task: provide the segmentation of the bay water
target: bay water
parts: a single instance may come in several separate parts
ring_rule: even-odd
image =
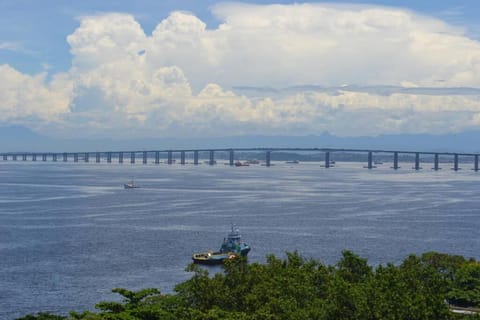
[[[66,314],[70,311],[94,310],[95,303],[104,300],[118,300],[119,296],[111,293],[111,289],[121,287],[134,290],[155,286],[165,293],[172,293],[175,284],[186,280],[192,275],[184,271],[194,252],[218,249],[232,223],[239,227],[244,239],[252,248],[248,259],[252,262],[264,262],[267,254],[285,257],[285,252],[297,250],[302,256],[319,260],[326,264],[335,264],[346,248],[366,258],[374,266],[388,262],[399,263],[410,254],[437,251],[480,259],[480,174],[466,168],[457,172],[445,168],[439,171],[410,169],[413,164],[402,164],[402,169],[393,171],[387,163],[372,170],[364,169],[362,163],[337,163],[334,168],[326,169],[313,162],[296,164],[278,163],[269,168],[258,165],[231,167],[222,163],[212,166],[205,165],[129,164],[41,162],[0,162],[0,319],[11,319],[35,312]],[[139,185],[138,189],[124,189],[123,184],[132,180]],[[221,272],[221,268],[212,268],[210,272]]]

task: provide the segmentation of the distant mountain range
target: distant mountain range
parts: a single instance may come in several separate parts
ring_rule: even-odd
[[[5,126],[0,128],[0,152],[75,152],[89,151],[150,150],[200,148],[242,148],[265,147],[342,148],[398,150],[452,152],[467,152],[475,153],[480,152],[480,131],[474,131],[451,134],[438,135],[420,134],[383,135],[374,137],[339,137],[326,133],[318,135],[298,136],[269,136],[265,135],[247,136],[231,136],[208,138],[151,138],[126,140],[104,139],[65,139],[48,137],[37,134],[27,128],[19,126]]]
[[[327,87],[315,85],[304,85],[300,86],[295,86],[278,89],[274,88],[266,87],[237,86],[232,88],[235,93],[250,96],[260,96],[265,95],[270,96],[274,94],[291,93],[310,91],[327,93],[331,95],[337,95],[342,93],[340,92],[358,92],[386,96],[394,94],[405,94],[428,95],[473,95],[477,96],[480,95],[480,88],[466,87],[407,87],[387,85],[366,86],[350,85]]]

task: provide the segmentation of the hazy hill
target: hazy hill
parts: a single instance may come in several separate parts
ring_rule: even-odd
[[[67,151],[128,150],[150,150],[196,148],[287,147],[303,147],[356,148],[361,149],[366,148],[392,150],[446,151],[459,152],[480,152],[480,131],[465,132],[456,134],[436,135],[423,134],[407,135],[385,135],[373,137],[339,137],[326,133],[318,135],[298,136],[231,136],[208,138],[151,138],[126,140],[104,139],[63,139],[44,136],[35,133],[27,128],[19,126],[5,126],[0,128],[0,152],[43,151],[50,151],[54,152]]]

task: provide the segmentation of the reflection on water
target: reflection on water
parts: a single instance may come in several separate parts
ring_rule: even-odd
[[[480,244],[477,234],[480,228],[478,186],[480,174],[467,170],[457,172],[424,170],[417,172],[410,169],[411,164],[403,164],[399,171],[392,170],[386,165],[373,170],[363,169],[361,163],[337,163],[335,168],[325,169],[318,163],[304,163],[295,166],[279,163],[270,168],[254,165],[247,167],[175,165],[39,163],[0,163],[0,318],[12,318],[36,311],[63,312],[90,309],[100,300],[117,298],[109,292],[116,287],[135,289],[154,286],[165,292],[172,291],[175,284],[190,277],[184,271],[193,252],[218,248],[232,221],[238,225],[245,239],[253,248],[249,256],[250,261],[263,262],[267,253],[283,256],[286,251],[298,250],[300,254],[318,259],[326,263],[335,263],[343,249],[350,249],[369,259],[372,264],[401,261],[408,254],[434,250],[479,258]],[[140,189],[124,190],[123,184],[132,179],[140,185]]]

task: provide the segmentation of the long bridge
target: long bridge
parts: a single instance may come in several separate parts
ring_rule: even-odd
[[[475,153],[433,152],[369,149],[346,149],[324,148],[256,148],[184,149],[153,150],[113,151],[75,152],[8,152],[0,153],[0,158],[4,161],[57,161],[90,162],[90,159],[96,163],[102,162],[102,159],[108,163],[117,162],[121,164],[128,161],[133,164],[139,159],[143,164],[147,164],[148,158],[153,158],[155,164],[160,164],[161,155],[166,155],[166,163],[171,164],[175,163],[174,155],[180,155],[180,165],[186,165],[186,154],[193,154],[193,165],[199,165],[199,153],[208,153],[208,157],[207,164],[212,165],[216,164],[215,153],[227,153],[230,167],[235,165],[235,152],[260,152],[265,154],[265,166],[269,168],[272,164],[272,153],[279,152],[319,152],[324,153],[324,163],[323,167],[330,168],[333,162],[333,157],[335,153],[346,153],[363,154],[367,156],[367,159],[365,168],[370,169],[375,168],[375,163],[373,159],[373,154],[388,154],[392,155],[392,169],[396,170],[400,168],[399,163],[399,155],[408,155],[414,158],[412,169],[420,170],[420,159],[421,155],[426,155],[433,158],[433,170],[440,170],[440,155],[443,158],[448,157],[453,164],[452,170],[456,171],[460,170],[459,163],[459,157],[471,159],[473,166],[472,170],[479,171],[479,154]]]

